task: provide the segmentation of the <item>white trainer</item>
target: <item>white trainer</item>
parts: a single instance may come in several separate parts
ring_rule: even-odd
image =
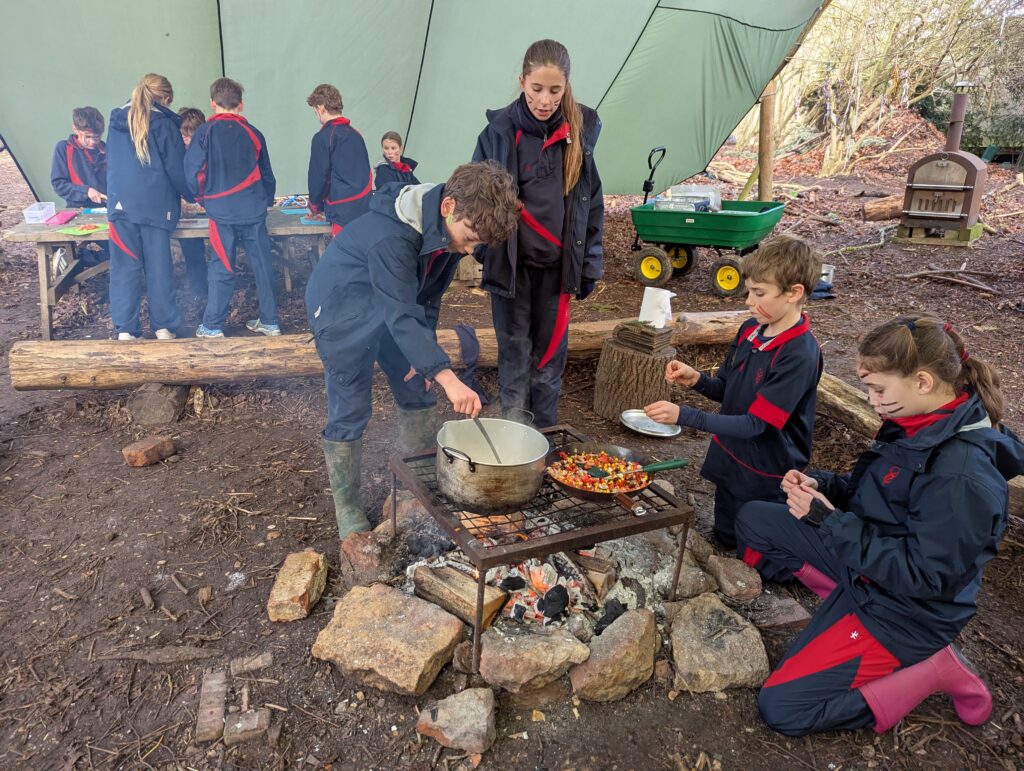
[[[165,328],[160,329],[156,330],[155,335],[156,339],[161,340],[171,340],[176,339],[176,334],[170,330]]]
[[[127,332],[119,332],[117,339],[119,341],[129,341],[138,340],[139,338]]]

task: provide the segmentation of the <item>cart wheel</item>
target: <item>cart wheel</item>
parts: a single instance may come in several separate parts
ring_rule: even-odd
[[[743,289],[743,285],[740,266],[742,261],[734,257],[724,257],[712,263],[711,272],[711,289],[717,296],[730,297],[740,293]]]
[[[672,246],[668,251],[668,255],[671,261],[674,276],[684,276],[690,273],[696,265],[696,257],[695,250],[692,246],[686,245]]]
[[[642,285],[655,287],[662,286],[667,283],[672,274],[672,264],[668,255],[663,249],[652,246],[646,246],[637,253],[635,272],[635,277]]]

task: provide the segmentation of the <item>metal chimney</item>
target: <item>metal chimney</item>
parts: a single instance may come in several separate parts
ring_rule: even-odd
[[[958,82],[954,87],[955,91],[951,111],[944,149],[947,152],[959,151],[968,100],[968,91],[973,84],[966,82]]]

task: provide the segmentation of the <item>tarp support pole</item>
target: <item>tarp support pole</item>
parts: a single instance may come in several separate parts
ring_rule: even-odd
[[[758,151],[758,165],[759,169],[758,184],[758,200],[767,201],[773,200],[774,133],[773,122],[776,88],[775,81],[771,80],[761,96],[760,105]]]

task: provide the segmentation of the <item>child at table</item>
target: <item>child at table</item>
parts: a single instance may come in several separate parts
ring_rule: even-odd
[[[735,529],[736,513],[745,502],[756,500],[782,500],[780,484],[786,471],[805,468],[810,456],[815,414],[817,385],[823,365],[821,352],[802,307],[820,277],[821,257],[809,244],[795,237],[780,236],[767,241],[741,264],[747,291],[746,305],[753,317],[743,324],[716,376],[708,376],[677,360],[666,366],[666,381],[689,387],[722,405],[719,415],[661,400],[645,407],[646,414],[658,422],[695,428],[713,434],[701,475],[715,484],[714,533],[719,542],[744,556],[745,546],[737,541]],[[790,578],[789,572],[764,563],[758,567],[770,579]]]
[[[177,239],[183,255],[188,283],[194,297],[207,297],[207,267],[205,245],[205,240],[200,238]],[[183,107],[177,112],[182,121],[180,127],[182,138],[187,149],[197,128],[206,121],[204,113],[196,107]],[[196,204],[182,203],[182,216],[192,217],[202,213],[202,207]]]
[[[316,87],[307,99],[307,104],[313,109],[322,127],[312,139],[308,172],[309,208],[313,216],[324,216],[331,225],[333,237],[342,231],[344,226],[369,210],[373,179],[367,150],[362,135],[352,127],[349,119],[342,116],[343,103],[339,89],[329,84],[321,84]]]
[[[94,106],[78,107],[72,111],[72,132],[66,140],[61,140],[56,144],[51,165],[51,183],[54,189],[64,200],[67,208],[81,208],[102,207],[106,200],[107,178],[107,149],[102,137],[104,130],[104,120],[102,115]],[[81,264],[85,266],[97,265],[109,258],[106,245],[98,242],[81,243],[75,252]]]
[[[235,284],[237,246],[243,246],[255,279],[260,317],[245,322],[248,330],[270,336],[281,335],[274,288],[271,249],[266,223],[268,207],[273,205],[276,185],[264,136],[243,117],[243,87],[231,78],[218,78],[210,87],[210,103],[214,113],[208,121],[198,127],[185,155],[185,172],[188,185],[208,214],[210,242],[217,259],[210,260],[208,270],[208,300],[202,323],[196,330],[196,337],[222,337]]]
[[[385,183],[396,182],[404,185],[415,184],[420,184],[414,173],[417,164],[415,160],[402,155],[403,147],[401,135],[394,131],[387,131],[381,139],[382,157],[377,163],[375,169],[375,188],[380,189]]]
[[[129,102],[111,112],[108,139],[108,214],[111,252],[110,287],[111,316],[119,340],[134,340],[141,336],[140,308],[143,282],[148,295],[150,320],[157,339],[174,339],[182,320],[175,301],[170,236],[180,219],[181,199],[192,200],[183,172],[184,146],[179,127],[181,118],[169,108],[173,98],[173,88],[165,76],[151,73],[144,76],[133,90]]]

